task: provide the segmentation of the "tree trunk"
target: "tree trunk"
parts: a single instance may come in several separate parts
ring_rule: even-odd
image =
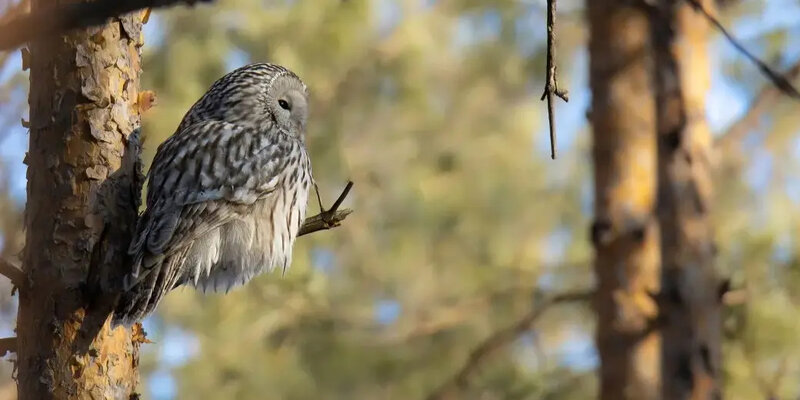
[[[656,60],[656,77],[659,162],[658,213],[661,226],[662,266],[662,287],[659,303],[665,324],[662,333],[662,369],[663,395],[665,399],[718,399],[720,394],[721,287],[714,265],[715,250],[710,214],[712,191],[710,156],[712,139],[705,118],[705,96],[710,84],[710,72],[706,47],[709,28],[706,20],[685,2],[674,0],[660,0],[658,12],[653,14],[653,43]],[[706,7],[711,7],[711,1],[704,1]]]
[[[127,399],[136,397],[135,388],[138,382],[138,347],[143,338],[142,327],[109,329],[108,314],[114,298],[98,293],[98,282],[106,282],[123,268],[124,256],[136,216],[141,178],[138,157],[138,133],[131,135],[140,124],[137,103],[140,69],[141,19],[138,13],[111,20],[107,25],[38,41],[30,44],[30,142],[26,162],[28,169],[27,205],[25,218],[26,240],[23,263],[28,279],[28,286],[21,288],[17,329],[18,341],[18,387],[20,399]],[[58,0],[32,0],[32,12],[58,5]]]
[[[592,226],[591,235],[596,254],[595,268],[598,284],[595,306],[598,316],[596,340],[601,361],[600,372],[600,398],[610,400],[644,400],[660,398],[659,336],[653,329],[658,310],[651,294],[658,292],[659,276],[659,244],[658,227],[654,215],[656,191],[656,146],[654,102],[651,80],[648,16],[633,2],[621,0],[586,0],[590,28],[590,80],[592,95],[593,156],[595,169],[595,220]]]

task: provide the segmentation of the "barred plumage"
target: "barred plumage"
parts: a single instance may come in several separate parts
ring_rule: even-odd
[[[204,290],[225,291],[245,283],[259,273],[280,266],[284,271],[291,264],[293,243],[305,218],[307,197],[312,180],[310,161],[306,151],[304,138],[308,104],[306,86],[294,73],[280,66],[262,63],[249,65],[233,71],[216,81],[205,95],[192,106],[173,135],[159,147],[149,173],[147,207],[138,224],[136,233],[129,249],[133,262],[124,284],[124,289],[114,313],[114,324],[130,325],[153,311],[166,293],[177,286],[189,284]]]

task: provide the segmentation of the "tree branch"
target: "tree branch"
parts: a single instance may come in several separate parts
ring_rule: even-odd
[[[764,87],[752,102],[750,107],[744,115],[730,126],[723,134],[719,135],[715,141],[715,146],[724,149],[728,148],[734,144],[740,142],[747,134],[752,129],[758,124],[760,117],[772,107],[780,98],[782,91],[776,86],[769,84]],[[800,74],[800,60],[799,60],[783,73],[782,77],[788,81],[796,79]]]
[[[700,13],[723,34],[729,43],[758,67],[761,71],[775,86],[781,92],[790,97],[800,100],[800,92],[784,77],[750,52],[735,38],[729,32],[716,17],[711,14],[703,5],[699,0],[686,0],[696,11]]]
[[[0,17],[0,24],[4,24],[12,19],[16,18],[20,15],[28,12],[30,4],[28,0],[22,0],[16,4],[7,8],[4,13]],[[0,70],[2,70],[12,55],[12,52],[0,52]]]
[[[4,259],[0,259],[0,275],[7,277],[11,281],[14,286],[18,288],[22,288],[26,287],[27,277],[25,273],[21,269],[10,262]]]
[[[554,103],[553,95],[557,96],[568,103],[568,94],[566,90],[559,89],[557,78],[557,68],[555,64],[555,36],[556,0],[547,0],[547,39],[546,62],[546,79],[544,91],[540,100],[547,100],[547,106],[552,160],[556,158],[556,135],[555,126]]]
[[[48,36],[62,33],[69,30],[84,28],[105,23],[110,18],[145,8],[159,8],[182,4],[193,5],[199,2],[208,2],[212,0],[101,0],[87,3],[70,3],[31,13],[0,24],[0,50],[9,50],[28,42]]]
[[[428,307],[424,316],[413,322],[409,328],[405,329],[401,326],[391,329],[388,336],[379,337],[376,343],[382,346],[396,345],[409,342],[422,337],[430,336],[462,324],[480,314],[493,304],[513,298],[528,297],[535,292],[535,285],[515,285],[485,294],[478,294],[468,295],[468,300],[461,301],[451,306],[435,307]]]
[[[322,230],[327,230],[338,226],[348,215],[352,213],[351,209],[338,210],[344,200],[353,186],[353,182],[349,181],[340,195],[329,210],[325,211],[321,210],[319,214],[308,218],[304,221],[298,233],[298,237]]]
[[[467,360],[458,372],[428,396],[427,400],[442,400],[456,397],[458,390],[466,386],[470,377],[489,356],[515,339],[530,328],[533,323],[546,311],[552,306],[559,304],[589,300],[594,295],[595,291],[582,291],[578,292],[572,292],[556,295],[536,306],[519,320],[513,324],[492,334],[471,351]]]
[[[10,20],[28,12],[30,7],[29,0],[22,0],[15,4],[8,7],[2,15],[0,15],[0,24],[4,24]]]
[[[0,357],[4,356],[10,352],[16,352],[17,348],[17,337],[10,337],[8,338],[0,338]]]

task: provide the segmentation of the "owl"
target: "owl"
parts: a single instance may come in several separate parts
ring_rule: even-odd
[[[152,312],[169,291],[181,285],[190,285],[203,291],[226,292],[247,282],[258,274],[279,267],[284,273],[292,261],[292,247],[305,216],[308,193],[313,181],[310,160],[304,143],[308,109],[307,87],[296,74],[278,64],[256,63],[234,70],[221,78],[192,106],[172,136],[159,146],[148,175],[146,209],[140,217],[128,251],[131,261],[112,320],[113,324],[129,326]]]

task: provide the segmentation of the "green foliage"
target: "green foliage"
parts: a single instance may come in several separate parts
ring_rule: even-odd
[[[178,370],[180,398],[327,399],[422,398],[463,365],[469,350],[499,327],[509,324],[530,308],[533,290],[544,273],[556,276],[556,288],[589,283],[589,255],[584,241],[575,239],[558,261],[580,263],[578,274],[562,276],[558,268],[544,269],[546,240],[556,227],[582,239],[586,216],[579,213],[579,191],[587,166],[579,162],[584,143],[557,164],[547,162],[531,136],[542,121],[538,76],[531,74],[543,63],[542,54],[519,51],[534,39],[514,34],[514,24],[534,24],[519,17],[528,6],[518,2],[431,2],[310,1],[270,2],[231,0],[210,8],[169,11],[158,20],[166,32],[162,46],[147,49],[144,87],[158,92],[159,104],[146,118],[147,154],[174,129],[183,112],[222,71],[233,50],[253,61],[271,61],[289,66],[305,80],[312,94],[312,113],[308,137],[316,179],[320,183],[324,202],[333,200],[348,178],[356,183],[348,206],[357,210],[339,229],[300,238],[292,268],[283,279],[279,274],[260,277],[243,289],[221,296],[182,291],[171,295],[159,311],[165,325],[177,324],[199,336],[200,350],[196,358]],[[485,395],[524,398],[553,391],[565,381],[581,378],[587,372],[570,370],[552,359],[545,367],[529,369],[522,366],[541,355],[528,351],[524,361],[515,359],[513,347],[502,351],[479,373],[466,399]],[[558,321],[536,329],[540,340],[557,349],[564,329],[575,322]],[[396,321],[382,323],[375,317],[382,300],[399,310]],[[565,180],[546,179],[556,166]],[[379,18],[393,10],[397,19]],[[559,380],[544,379],[558,370]],[[584,396],[592,390],[591,385],[582,385]],[[579,33],[564,28],[564,37]],[[328,262],[314,254],[329,254]]]
[[[165,325],[177,324],[199,335],[199,355],[178,371],[180,398],[327,399],[422,398],[449,377],[465,362],[469,350],[496,330],[514,321],[530,307],[532,287],[552,291],[591,284],[591,250],[585,238],[589,215],[580,202],[590,179],[587,135],[583,133],[557,162],[549,162],[535,135],[543,135],[543,106],[538,100],[544,62],[541,47],[543,9],[515,1],[276,1],[228,0],[212,8],[167,11],[160,21],[166,32],[162,45],[150,49],[145,67],[146,87],[158,91],[161,105],[146,120],[150,153],[172,130],[184,111],[224,69],[233,50],[251,61],[274,61],[294,68],[310,86],[313,99],[309,138],[315,173],[327,202],[333,200],[347,178],[357,183],[349,205],[357,210],[339,229],[300,239],[293,267],[286,277],[265,276],[229,296],[204,296],[188,291],[172,295],[160,312]],[[760,398],[772,384],[781,396],[797,396],[797,387],[774,377],[796,375],[800,362],[795,313],[799,280],[795,258],[796,201],[786,196],[796,163],[787,152],[796,145],[797,118],[788,105],[774,110],[772,123],[756,133],[770,135],[754,157],[732,155],[721,164],[715,209],[721,270],[750,293],[747,302],[726,310],[725,390],[732,399]],[[535,325],[533,342],[523,340],[501,351],[481,368],[461,398],[586,399],[595,392],[596,377],[560,357],[579,331],[585,341],[592,338],[590,310],[585,304],[579,311],[558,309]],[[558,32],[561,73],[567,80],[573,53],[583,45],[581,25],[563,19]],[[763,157],[769,157],[784,177],[766,177],[766,188],[742,180]],[[398,319],[385,325],[375,319],[381,300],[397,302]],[[756,74],[750,66],[736,59],[719,67],[735,71],[734,80]],[[770,32],[768,52],[780,51],[785,34]],[[761,11],[733,7],[732,17]],[[790,255],[780,262],[774,256],[779,245]],[[559,252],[554,237],[566,240],[566,248]]]
[[[156,91],[159,104],[145,116],[145,159],[151,159],[158,144],[173,132],[183,114],[214,80],[231,68],[230,60],[271,61],[289,66],[305,80],[313,93],[309,140],[315,175],[328,205],[350,178],[356,185],[346,205],[357,210],[337,229],[300,238],[289,273],[263,276],[224,297],[179,290],[170,295],[148,327],[155,344],[144,346],[145,397],[161,385],[145,378],[167,370],[176,378],[178,399],[421,399],[462,367],[470,350],[493,332],[518,320],[535,302],[532,290],[556,292],[592,285],[591,250],[587,238],[591,173],[588,134],[581,129],[555,162],[547,159],[542,102],[544,15],[541,2],[454,0],[222,0],[212,5],[155,12],[149,27],[163,37],[146,36],[143,88]],[[797,398],[800,389],[791,378],[800,373],[799,333],[800,269],[797,252],[798,221],[798,115],[795,103],[782,102],[740,147],[719,155],[714,209],[720,270],[748,294],[744,303],[726,307],[723,369],[727,399]],[[574,353],[570,346],[593,337],[593,316],[587,304],[550,310],[531,331],[484,363],[459,399],[589,399],[597,392],[592,354]],[[558,109],[562,117],[588,90],[569,77],[587,40],[580,18],[559,17],[560,74],[574,101]],[[9,166],[0,163],[0,228],[4,258],[13,258],[22,247],[21,208],[8,194]],[[17,124],[25,104],[22,72],[0,83],[2,130]],[[753,98],[764,81],[753,78],[758,72],[738,57],[724,57],[712,73],[738,82],[746,99]],[[785,51],[789,35],[781,28],[746,43],[763,47],[766,59]],[[186,364],[173,364],[176,328],[200,345]],[[760,14],[762,2],[740,2],[723,11],[727,25]],[[0,287],[3,321],[12,321],[13,302],[6,286]],[[561,9],[578,9],[577,2],[559,1]],[[0,149],[10,143],[0,130]],[[10,363],[0,371],[8,383]]]

